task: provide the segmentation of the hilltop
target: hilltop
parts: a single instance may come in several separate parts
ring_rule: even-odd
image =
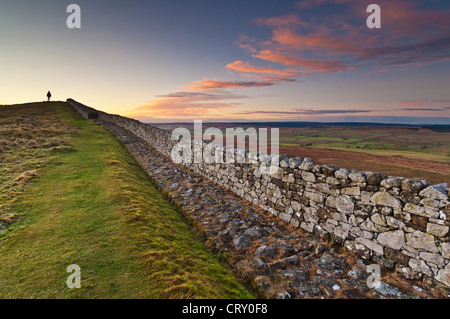
[[[50,102],[0,107],[0,174],[1,180],[0,233],[0,298],[253,298],[253,293],[248,291],[227,265],[206,248],[202,234],[195,231],[176,206],[153,184],[118,140],[102,127],[84,119],[65,102]],[[67,267],[70,263],[81,266],[82,289],[70,289],[66,287]]]

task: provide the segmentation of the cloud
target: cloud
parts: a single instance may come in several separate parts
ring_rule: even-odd
[[[246,111],[234,113],[235,114],[247,114],[245,115],[254,114],[259,114],[278,115],[282,116],[283,115],[315,115],[338,114],[343,114],[366,113],[374,112],[370,110],[354,109],[311,109],[299,108],[295,108],[290,111],[261,111],[263,110],[255,111]]]
[[[402,108],[402,110],[407,111],[438,111],[440,112],[446,110],[442,108]]]
[[[308,72],[324,72],[331,73],[349,71],[353,70],[357,67],[347,64],[346,62],[335,59],[308,58],[298,57],[294,53],[286,52],[282,52],[270,50],[261,50],[258,54],[254,54],[253,57],[264,60],[278,63],[290,66],[299,66]]]
[[[422,98],[424,99],[413,100],[409,100],[401,101],[400,100],[399,105],[405,107],[417,107],[431,105],[450,105],[450,99],[432,99]]]
[[[246,96],[236,94],[228,92],[209,93],[199,92],[180,91],[164,95],[160,95],[154,100],[147,102],[143,105],[136,107],[126,115],[136,118],[183,118],[190,118],[194,116],[207,115],[221,110],[238,106],[240,103],[227,101],[229,100],[246,98]]]
[[[212,90],[219,90],[229,88],[237,88],[260,87],[264,87],[276,85],[270,81],[227,81],[212,79],[204,78],[200,81],[197,81],[189,85],[183,87],[190,90],[201,90],[199,91],[207,90],[205,91]]]
[[[158,95],[157,98],[179,98],[190,99],[198,101],[224,100],[231,99],[237,99],[248,98],[244,95],[239,95],[234,93],[228,92],[216,92],[212,93],[200,92],[178,91],[180,92],[176,92],[163,95]]]
[[[318,73],[333,73],[353,71],[363,67],[373,73],[404,71],[416,66],[450,60],[450,27],[449,10],[424,9],[420,7],[421,1],[391,0],[377,0],[382,9],[382,29],[369,30],[365,23],[367,6],[372,1],[336,0],[302,0],[294,6],[298,10],[290,14],[257,18],[253,21],[256,25],[269,29],[269,37],[257,38],[242,34],[235,43],[253,58],[260,61],[250,61],[236,60],[225,65],[225,69],[232,74],[239,73],[243,80],[223,80],[204,77],[200,80],[184,86],[182,91],[161,95],[134,110],[135,114],[148,116],[188,118],[197,115],[220,116],[223,111],[241,105],[235,101],[246,97],[229,91],[230,89],[270,87],[285,82],[297,81],[297,77]],[[280,111],[246,111],[235,113],[241,115],[264,115],[277,117],[327,115],[334,117],[339,115],[364,114],[376,111],[357,109],[320,109],[294,108]],[[428,111],[435,112],[449,110],[450,101],[442,100],[422,99],[398,102],[390,111]],[[329,10],[328,4],[339,4],[339,10]],[[265,66],[259,66],[262,60]]]
[[[420,99],[418,100],[408,100],[399,102],[398,105],[402,110],[407,111],[421,111],[442,112],[450,110],[450,99]]]
[[[252,49],[251,53],[254,58],[293,67],[309,72],[325,72],[330,73],[351,71],[364,66],[375,68],[380,72],[392,71],[442,61],[450,61],[450,27],[449,10],[424,9],[419,7],[420,2],[400,0],[380,0],[376,2],[382,7],[382,29],[370,30],[365,26],[366,7],[371,1],[335,0],[305,0],[297,3],[296,8],[301,9],[298,13],[273,17],[256,19],[255,24],[271,29],[271,37],[245,43],[245,37],[240,42],[240,46],[251,45]],[[316,8],[315,15],[305,14],[303,8],[320,7],[326,4],[341,4],[345,10],[323,10]]]
[[[239,60],[233,62],[226,65],[226,68],[236,71],[247,73],[257,73],[270,74],[282,76],[286,76],[291,77],[296,75],[296,72],[292,70],[278,70],[271,67],[264,68],[260,67],[256,67],[252,65],[248,62],[244,62]]]
[[[257,52],[257,49],[253,47],[250,43],[256,43],[259,41],[255,38],[248,37],[246,34],[241,34],[239,37],[239,38],[234,44],[247,51],[248,52],[254,53]]]

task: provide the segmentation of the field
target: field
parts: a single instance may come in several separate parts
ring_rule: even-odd
[[[447,126],[438,129],[431,127],[409,126],[374,125],[348,125],[313,124],[309,125],[305,123],[291,126],[287,123],[274,123],[269,125],[257,123],[253,126],[249,123],[212,123],[203,125],[203,129],[210,127],[216,127],[222,129],[240,127],[280,127],[280,153],[293,157],[297,156],[311,158],[315,163],[324,164],[334,164],[344,168],[356,169],[362,171],[379,171],[391,176],[416,177],[426,179],[433,184],[445,182],[450,183],[450,133]],[[177,127],[184,127],[192,129],[192,123],[181,123],[177,124],[153,124],[159,127],[170,131]]]
[[[84,119],[64,102],[52,102],[0,107],[0,298],[252,298],[253,295],[235,275],[229,266],[206,248],[204,236],[195,230],[178,209],[155,185],[139,167],[123,145],[109,131],[98,125]],[[69,275],[66,270],[72,263],[81,267],[81,289],[69,289],[65,283]]]

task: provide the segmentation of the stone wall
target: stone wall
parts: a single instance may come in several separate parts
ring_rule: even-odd
[[[310,159],[280,157],[279,166],[269,174],[263,173],[261,168],[267,162],[269,157],[231,149],[236,156],[245,157],[245,163],[188,163],[187,166],[242,197],[264,208],[285,221],[312,233],[326,236],[358,254],[363,258],[370,259],[389,268],[394,268],[409,278],[418,278],[424,275],[431,277],[450,287],[450,205],[448,184],[430,185],[426,180],[386,176],[382,173],[351,170],[331,165],[321,165],[313,163]],[[132,119],[95,110],[70,99],[69,103],[86,118],[95,111],[100,121],[111,122],[130,131],[147,142],[160,152],[170,157],[172,149],[177,142],[171,140],[171,133]],[[228,148],[216,147],[215,151],[223,158],[225,152],[230,152]],[[203,149],[208,144],[202,143],[191,143]]]

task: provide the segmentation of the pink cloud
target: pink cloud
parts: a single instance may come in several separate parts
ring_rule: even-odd
[[[445,61],[450,60],[450,22],[448,10],[423,10],[419,8],[417,1],[393,0],[378,0],[379,4],[382,8],[382,28],[376,31],[368,29],[365,24],[365,8],[371,1],[329,0],[303,0],[296,5],[300,9],[329,4],[343,4],[348,9],[342,13],[327,16],[316,15],[306,21],[303,17],[301,9],[299,13],[275,17],[256,19],[256,23],[271,29],[271,38],[263,39],[256,43],[252,38],[252,57],[267,61],[295,67],[312,72],[339,72],[353,70],[362,66],[370,66],[380,69],[380,72],[406,67],[428,64],[438,61]],[[351,21],[361,15],[360,24]],[[240,45],[246,45],[244,40]]]

